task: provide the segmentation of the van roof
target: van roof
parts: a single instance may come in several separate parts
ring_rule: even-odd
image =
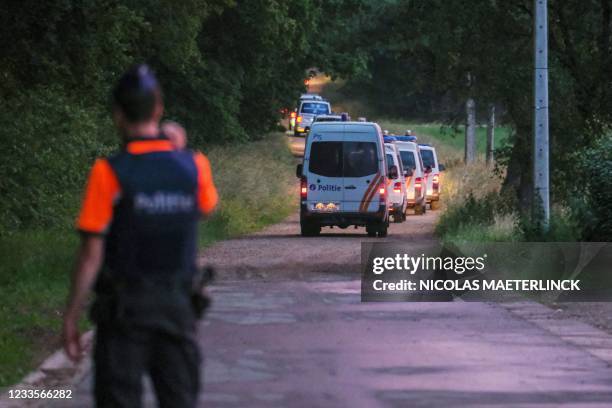
[[[367,128],[372,129],[377,129],[378,125],[373,122],[364,122],[348,121],[344,122],[341,121],[337,122],[316,122],[312,125],[311,132],[316,129],[322,131],[331,130],[338,131],[338,127],[344,127],[343,130],[347,130],[347,128],[359,129],[360,128],[364,130]]]
[[[418,147],[416,143],[412,142],[403,142],[399,141],[394,144],[399,148],[408,148],[411,150],[412,150],[416,151]]]

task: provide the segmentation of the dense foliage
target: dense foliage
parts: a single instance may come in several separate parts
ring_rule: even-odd
[[[303,89],[303,80],[312,61],[313,41],[322,13],[322,3],[314,0],[184,0],[180,1],[162,0],[63,0],[39,1],[7,1],[0,10],[0,47],[4,53],[0,65],[0,92],[3,108],[0,114],[0,153],[4,159],[0,163],[0,233],[31,226],[66,225],[75,209],[86,170],[94,157],[114,149],[118,143],[109,118],[109,92],[117,77],[130,65],[144,61],[155,69],[165,90],[166,116],[186,124],[193,146],[257,139],[276,125],[281,107],[289,107]],[[331,1],[328,6],[332,12],[337,5]]]
[[[164,86],[168,117],[186,124],[193,145],[254,140],[276,125],[280,108],[289,107],[301,91],[307,68],[317,66],[330,74],[348,79],[347,91],[366,98],[368,108],[396,116],[463,123],[466,99],[474,97],[482,113],[491,102],[499,106],[503,121],[514,130],[507,146],[496,153],[500,164],[507,165],[505,188],[517,196],[520,207],[529,209],[531,196],[531,140],[533,53],[533,1],[355,0],[57,0],[45,1],[10,1],[0,9],[0,45],[4,53],[0,65],[0,96],[4,104],[0,116],[0,152],[5,159],[0,164],[0,233],[21,227],[65,223],[65,215],[73,212],[85,170],[93,157],[116,147],[116,139],[109,120],[108,95],[113,82],[124,69],[135,62],[146,61],[155,68]],[[600,223],[604,214],[592,209],[595,192],[581,194],[586,185],[594,188],[592,167],[578,163],[593,163],[587,155],[612,129],[612,0],[549,0],[550,62],[551,183],[554,203],[581,209],[578,218]]]
[[[500,1],[478,0],[467,2],[436,0],[412,0],[408,1],[372,2],[372,21],[354,29],[353,38],[359,38],[360,55],[367,54],[367,67],[358,75],[352,75],[347,88],[355,95],[361,95],[388,115],[416,118],[426,117],[453,123],[464,123],[466,98],[475,98],[483,112],[491,102],[503,108],[503,121],[513,129],[510,146],[497,152],[500,163],[508,166],[504,187],[516,194],[523,209],[529,208],[531,201],[531,157],[533,90],[533,0]],[[585,154],[612,130],[612,0],[549,0],[551,177],[552,197],[556,204],[580,208],[578,217],[586,220],[583,210],[602,201],[598,199],[586,205],[576,204],[576,197],[583,197],[585,185],[601,191],[601,186],[589,181],[595,176],[588,166],[578,166],[583,162],[593,163]],[[592,221],[594,226],[603,221],[604,214],[596,210]],[[598,164],[608,169],[612,167],[612,162],[603,160]],[[486,123],[486,117],[482,114],[479,122]],[[597,166],[599,174],[608,174]],[[612,239],[612,235],[598,238]]]

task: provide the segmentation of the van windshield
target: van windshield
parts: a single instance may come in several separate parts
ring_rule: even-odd
[[[304,102],[301,107],[301,113],[314,114],[318,115],[325,114],[330,114],[330,106],[326,103],[308,102]]]
[[[421,152],[422,162],[423,160],[423,165],[425,168],[429,166],[429,167],[434,168],[436,167],[434,158],[433,151],[428,149],[423,149],[419,152]]]
[[[372,142],[343,142],[336,141],[332,142],[313,142],[311,146],[308,168],[310,172],[326,177],[364,177],[378,172],[378,160],[376,143]]]
[[[400,152],[400,156],[402,161],[403,167],[406,169],[416,169],[416,163],[414,155],[412,151],[408,151],[402,150]]]

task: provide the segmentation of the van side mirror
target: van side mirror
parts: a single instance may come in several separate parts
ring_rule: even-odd
[[[303,164],[298,164],[296,168],[296,176],[297,178],[301,178],[303,174]]]
[[[399,175],[398,174],[398,170],[397,166],[393,165],[389,168],[389,172],[388,177],[391,179],[397,179]]]
[[[445,170],[445,166],[443,164],[439,164],[438,169],[439,167],[439,171],[443,171]]]
[[[412,177],[413,175],[413,169],[407,169],[406,171],[405,169],[404,176],[407,177]]]

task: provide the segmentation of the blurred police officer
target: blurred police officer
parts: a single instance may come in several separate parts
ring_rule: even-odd
[[[147,66],[141,65],[131,69],[121,77],[113,93],[113,119],[122,137],[124,147],[118,154],[96,161],[89,176],[77,225],[82,238],[74,272],[71,292],[64,320],[64,345],[67,355],[74,360],[81,358],[82,352],[77,324],[90,290],[95,285],[96,298],[90,314],[97,327],[94,355],[96,405],[100,407],[137,407],[141,405],[143,374],[150,376],[161,407],[192,407],[196,405],[199,386],[199,351],[194,339],[196,316],[191,300],[192,282],[196,271],[197,223],[200,216],[210,214],[216,205],[218,196],[212,178],[209,162],[203,154],[177,148],[160,132],[159,123],[163,110],[161,90],[155,77]]]

